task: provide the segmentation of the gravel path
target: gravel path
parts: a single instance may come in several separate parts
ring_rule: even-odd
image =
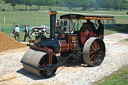
[[[39,77],[24,70],[20,61],[27,49],[24,49],[19,52],[16,52],[3,55],[4,54],[0,54],[0,85],[21,85],[25,84],[28,85],[28,84],[31,85],[91,85],[91,83],[111,74],[112,73],[122,67],[128,65],[128,44],[121,40],[128,38],[128,34],[119,33],[115,33],[107,36],[106,35],[104,40],[106,45],[107,50],[105,59],[101,65],[97,67],[84,67],[79,65],[65,66],[63,69],[63,66],[58,68],[57,73],[54,77],[47,79],[42,79]]]

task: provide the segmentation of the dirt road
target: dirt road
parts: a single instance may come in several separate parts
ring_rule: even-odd
[[[84,67],[78,64],[79,65],[75,65],[71,64],[71,66],[59,67],[56,73],[56,75],[51,78],[47,79],[41,78],[35,75],[30,73],[23,69],[22,65],[20,62],[21,59],[28,48],[17,49],[6,52],[4,52],[0,53],[0,85],[89,85],[95,81],[96,81],[104,77],[109,75],[120,68],[126,65],[128,65],[128,43],[121,40],[128,38],[128,34],[119,33],[115,33],[107,36],[106,35],[104,40],[106,45],[107,50],[105,59],[103,63],[100,66],[96,67]]]

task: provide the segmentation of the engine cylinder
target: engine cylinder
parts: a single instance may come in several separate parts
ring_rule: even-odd
[[[59,53],[60,51],[60,53],[67,52],[69,50],[69,46],[65,40],[61,40],[63,41],[59,41],[60,47]]]

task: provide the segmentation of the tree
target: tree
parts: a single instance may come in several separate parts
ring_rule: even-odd
[[[102,10],[103,4],[103,0],[96,0],[97,3],[100,9],[101,10]]]
[[[96,1],[97,0],[89,0],[89,9],[92,8],[97,8],[98,6],[98,5]]]
[[[64,7],[65,5],[64,0],[55,0],[55,6],[59,6]]]
[[[21,0],[21,2],[24,6],[25,4],[25,11],[27,11],[27,6],[32,6],[35,0]]]
[[[75,0],[71,1],[73,0],[68,0],[67,3],[67,5],[69,9],[73,9],[73,10],[77,7],[81,7],[81,2],[80,4],[81,0]]]
[[[54,6],[54,1],[56,0],[45,0],[45,6]]]
[[[40,6],[45,5],[46,0],[35,0],[34,3],[34,4],[38,6],[38,10],[40,10]]]
[[[0,0],[0,3],[3,3],[4,0]]]
[[[124,4],[123,0],[114,0],[113,3],[115,11],[116,10],[124,8],[125,4]]]
[[[15,12],[15,7],[17,4],[21,4],[21,0],[4,0],[6,4],[7,3],[11,3],[11,7],[12,5]]]
[[[108,8],[113,8],[113,2],[112,4],[113,0],[104,0],[102,4],[104,5],[101,7],[106,8],[107,8],[108,11],[110,9]]]
[[[113,3],[114,1],[113,6],[114,4],[114,10],[118,10],[120,8],[118,0],[114,0]]]
[[[83,0],[81,1],[82,11],[83,11],[88,9],[89,7],[89,0]]]

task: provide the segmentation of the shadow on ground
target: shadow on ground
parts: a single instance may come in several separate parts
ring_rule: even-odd
[[[23,75],[32,79],[33,80],[37,80],[48,79],[50,78],[41,77],[38,76],[25,70],[24,68],[21,69],[17,71],[17,72]],[[77,62],[79,61],[75,62],[67,61],[65,63],[60,66],[61,67],[74,67],[72,68],[81,67],[89,67],[83,62],[85,61],[81,61]],[[65,69],[63,68],[61,69],[57,72],[56,73],[56,74],[51,77],[52,78],[56,76],[57,74],[61,72],[61,70]],[[65,58],[65,57],[64,56],[64,58]]]
[[[39,80],[46,79],[48,78],[40,77],[38,76],[25,70],[24,68],[21,69],[16,72],[19,73],[23,75],[32,79],[33,80]],[[55,76],[54,74],[51,78]]]

